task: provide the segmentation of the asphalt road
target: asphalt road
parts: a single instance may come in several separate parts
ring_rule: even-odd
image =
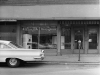
[[[84,64],[78,65],[69,65],[65,64],[67,65],[52,64],[37,63],[28,63],[24,65],[17,68],[11,68],[7,67],[7,65],[3,63],[0,63],[0,75],[66,75],[64,74],[69,75],[100,75],[100,66],[98,65],[82,65]]]

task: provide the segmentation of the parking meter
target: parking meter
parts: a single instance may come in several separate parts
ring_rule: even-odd
[[[80,61],[80,52],[81,44],[81,40],[78,41],[79,53],[79,57],[78,61]]]
[[[81,39],[80,41],[79,39],[78,44],[79,50],[81,47]]]

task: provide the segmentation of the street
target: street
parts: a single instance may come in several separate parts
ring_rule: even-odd
[[[48,64],[44,63],[46,64],[42,63],[28,63],[24,65],[17,68],[11,68],[7,67],[7,65],[3,63],[0,63],[0,75],[62,75],[60,74],[66,75],[64,74],[71,75],[100,75],[100,65],[85,65],[81,64],[80,66],[80,64],[76,65],[70,65],[64,64],[66,65],[54,64]]]

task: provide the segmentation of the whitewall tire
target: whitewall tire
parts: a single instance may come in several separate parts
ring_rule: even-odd
[[[8,58],[10,59],[6,59],[8,60],[6,61],[8,66],[11,67],[18,67],[20,64],[20,60],[15,58]]]

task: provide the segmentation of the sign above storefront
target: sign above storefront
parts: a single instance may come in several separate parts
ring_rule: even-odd
[[[46,27],[50,26],[53,27],[57,26],[57,21],[36,21],[32,20],[28,21],[29,20],[22,20],[24,21],[20,21],[20,22],[23,28],[24,27],[34,27],[32,26],[37,27]]]
[[[23,30],[25,31],[29,31],[33,32],[34,31],[38,31],[40,28],[40,30],[51,31],[56,30],[56,28],[46,27],[24,27]]]

